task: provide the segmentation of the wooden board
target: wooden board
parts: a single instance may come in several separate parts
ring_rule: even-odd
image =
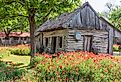
[[[99,51],[99,53],[107,53],[108,47],[108,32],[106,31],[101,30],[103,31],[100,30],[69,30],[67,40],[66,50],[68,51],[73,50],[86,50],[90,51],[91,47],[89,46],[92,45],[95,49],[96,47]],[[76,31],[81,32],[82,36],[81,40],[77,41],[75,40],[74,35],[74,34]],[[88,40],[88,37],[85,41],[84,38],[86,36],[93,36],[92,42],[90,37]],[[85,46],[87,47],[84,47]]]

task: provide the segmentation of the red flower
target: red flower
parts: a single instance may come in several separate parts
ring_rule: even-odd
[[[114,66],[110,65],[109,68],[112,68]]]
[[[40,53],[35,53],[35,56],[38,56],[39,54]]]
[[[60,66],[60,69],[62,69],[62,66]]]
[[[97,63],[99,61],[96,59],[94,59],[94,62]]]

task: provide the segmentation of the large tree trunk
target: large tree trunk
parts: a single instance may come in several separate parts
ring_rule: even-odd
[[[35,19],[35,15],[36,11],[35,8],[31,8],[29,11],[29,15],[28,19],[30,24],[30,36],[31,50],[31,55],[30,53],[31,57],[32,58],[33,58],[35,53],[35,38],[34,34],[36,26]]]
[[[7,27],[6,31],[4,28],[3,30],[6,36],[5,35],[5,40],[9,40],[9,34],[11,33],[12,29],[8,29]]]
[[[9,38],[10,32],[13,30],[8,28],[7,29],[3,29],[3,30],[5,34],[5,39],[3,43],[4,46],[10,45],[12,43],[8,40],[10,40],[10,36]]]

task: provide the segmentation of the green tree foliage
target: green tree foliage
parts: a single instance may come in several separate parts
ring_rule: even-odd
[[[25,20],[24,22],[28,23],[30,27],[30,32],[31,48],[31,55],[33,58],[35,51],[35,38],[34,34],[35,30],[36,27],[41,24],[49,18],[53,18],[58,15],[64,12],[70,12],[76,8],[76,7],[80,5],[80,1],[82,0],[0,0],[0,20],[4,20],[3,19],[7,20],[11,20],[18,19],[17,23],[19,26],[19,22],[18,24],[20,18],[18,17],[27,18],[26,22]],[[23,22],[22,25],[25,25]],[[6,27],[6,26],[7,25],[3,26]]]
[[[20,11],[23,9],[17,9],[20,7],[16,4],[15,6],[15,3],[11,3],[13,2],[9,3],[7,1],[5,2],[1,0],[0,3],[0,23],[1,21],[0,26],[0,30],[4,31],[6,35],[7,40],[9,37],[10,32],[13,31],[28,31],[30,30],[26,28],[28,28],[28,21],[26,21],[27,19],[26,18],[21,16],[20,13]]]
[[[6,36],[6,39],[10,38],[9,37],[10,32],[13,31],[19,31],[24,32],[24,31],[28,32],[29,31],[28,26],[28,22],[26,22],[26,19],[21,17],[22,18],[18,17],[18,19],[16,16],[15,18],[11,18],[5,19],[0,20],[1,23],[0,26],[1,31],[5,32]]]
[[[112,3],[106,3],[106,7],[108,8],[108,11],[103,12],[102,11],[101,16],[103,16],[109,19],[109,20],[114,26],[120,30],[121,30],[121,6],[115,5]],[[120,1],[120,3],[121,3],[121,2]]]
[[[109,15],[109,19],[113,24],[114,26],[120,30],[121,30],[121,7],[117,7],[111,11]]]

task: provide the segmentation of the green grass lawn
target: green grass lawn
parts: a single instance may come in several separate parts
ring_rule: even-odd
[[[14,55],[10,55],[10,56],[2,58],[1,60],[4,61],[12,61],[12,62],[17,64],[21,64],[20,67],[23,66],[27,66],[30,62],[30,56],[22,56]]]

